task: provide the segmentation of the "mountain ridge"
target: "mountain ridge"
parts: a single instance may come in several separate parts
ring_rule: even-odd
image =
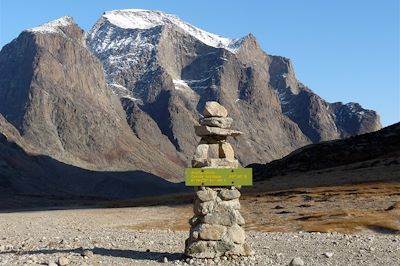
[[[278,140],[292,148],[282,147],[284,152],[275,151],[265,159],[269,160],[280,157],[292,150],[311,141],[315,142],[357,134],[357,129],[350,133],[346,131],[347,124],[338,129],[335,113],[324,110],[328,104],[302,84],[297,81],[290,60],[284,58],[282,66],[275,62],[283,57],[269,55],[262,50],[254,36],[250,34],[237,40],[241,41],[239,49],[233,53],[225,47],[213,47],[208,45],[199,38],[195,38],[190,34],[186,34],[179,25],[165,23],[160,21],[169,16],[160,12],[123,10],[124,15],[135,17],[141,12],[150,13],[156,18],[156,23],[146,27],[131,25],[120,28],[117,23],[110,25],[104,17],[100,18],[88,36],[87,42],[90,49],[103,63],[108,82],[113,90],[119,95],[136,101],[146,111],[146,105],[151,104],[156,100],[161,91],[173,98],[178,97],[182,111],[191,113],[192,118],[187,122],[195,120],[200,116],[203,103],[208,100],[218,100],[235,109],[238,101],[251,102],[250,93],[263,94],[255,98],[263,99],[265,103],[257,103],[258,106],[275,106],[273,112],[280,113],[279,106],[284,112],[281,121],[270,126],[276,131],[285,124],[293,131],[302,131],[294,133],[296,141],[301,145],[291,144],[282,139]],[[180,157],[187,162],[190,151],[194,149],[193,140],[183,143],[184,135],[173,128],[179,122],[173,122],[166,125],[158,122],[161,130],[175,146]],[[291,110],[287,110],[281,95],[295,90],[303,96],[289,95],[293,98]],[[246,159],[240,150],[238,155],[243,163],[264,160],[256,155]],[[370,131],[380,128],[380,123],[372,121],[369,127],[363,128],[360,132]],[[114,55],[120,57],[137,60],[131,64],[129,60],[113,60]],[[256,144],[250,146],[239,140],[240,144],[236,148],[245,145],[254,151]],[[303,113],[300,117],[289,116],[290,112]],[[314,109],[318,111],[306,113],[303,109]],[[275,100],[271,92],[276,92],[279,99]],[[230,76],[231,81],[223,80],[224,76]],[[230,88],[223,89],[225,81]],[[169,117],[174,117],[167,108],[163,110],[170,113]],[[249,136],[255,139],[260,140],[259,136]],[[249,127],[245,122],[241,129]],[[236,66],[227,70],[231,63]],[[315,120],[316,113],[322,117]],[[286,73],[287,79],[280,78]],[[264,143],[268,150],[271,145]],[[257,116],[255,109],[251,115]],[[244,118],[234,117],[236,121]],[[277,135],[275,131],[268,135]],[[238,93],[238,98],[231,98]],[[149,113],[156,120],[161,120]],[[230,91],[228,96],[224,91]],[[343,108],[338,104],[337,109]],[[225,75],[227,71],[232,75]],[[287,136],[288,140],[294,136]],[[113,36],[108,39],[104,36]],[[261,126],[254,125],[257,129]],[[269,92],[271,86],[273,91]]]
[[[126,29],[149,29],[158,26],[176,26],[206,44],[213,47],[226,49],[234,53],[242,38],[236,39],[231,39],[220,36],[206,31],[196,27],[186,22],[182,21],[179,17],[159,11],[146,10],[142,9],[126,9],[122,10],[113,10],[104,12],[100,20],[103,19],[118,27]]]
[[[254,36],[250,34],[238,39],[228,39],[199,29],[171,15],[153,11],[131,11],[124,10],[107,12],[100,17],[90,32],[85,33],[70,17],[64,17],[22,32],[20,36],[2,48],[0,54],[0,113],[20,133],[21,146],[70,164],[93,170],[142,170],[170,180],[181,180],[184,166],[188,164],[198,140],[195,136],[193,126],[197,124],[206,101],[216,100],[226,107],[235,122],[234,127],[244,132],[246,137],[234,138],[232,143],[242,164],[263,163],[282,157],[294,150],[307,144],[369,132],[380,128],[379,116],[373,111],[366,110],[357,105],[329,104],[297,80],[290,60],[283,57],[268,55],[260,46]],[[143,16],[138,28],[117,26],[109,21],[110,13],[113,20],[118,12],[126,14],[123,22],[132,26],[132,15],[136,20],[139,13],[145,13],[147,21],[143,22]],[[234,43],[240,48],[232,50],[228,43]],[[352,107],[355,111],[355,115],[351,115]]]

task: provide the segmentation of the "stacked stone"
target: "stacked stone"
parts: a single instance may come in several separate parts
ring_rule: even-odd
[[[241,194],[237,188],[233,186],[231,187],[195,187],[196,192],[194,204],[194,215],[189,221],[191,226],[190,235],[185,244],[185,254],[190,257],[199,258],[215,258],[223,256],[231,257],[246,256],[252,255],[254,253],[246,242],[245,232],[242,227],[245,222],[239,211],[240,207],[239,199]],[[197,168],[235,168],[239,167],[239,163],[234,157],[234,152],[232,147],[226,140],[228,136],[239,136],[242,132],[229,129],[233,121],[228,115],[227,110],[217,102],[207,102],[204,111],[204,117],[200,121],[201,126],[195,126],[196,135],[202,137],[198,145],[192,163],[192,167]]]
[[[200,119],[200,126],[195,126],[195,134],[201,137],[201,139],[197,147],[192,163],[192,167],[198,168],[202,167],[217,168],[237,168],[239,165],[238,161],[234,157],[234,152],[232,147],[226,140],[228,136],[238,136],[243,134],[239,131],[228,129],[232,126],[233,118],[227,117],[228,113],[227,110],[217,102],[207,102],[204,111],[204,118]]]

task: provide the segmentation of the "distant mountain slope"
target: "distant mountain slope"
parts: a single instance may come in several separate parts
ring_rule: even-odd
[[[321,141],[348,137],[378,130],[381,126],[379,117],[375,111],[363,109],[359,104],[355,103],[342,104],[341,102],[331,103],[327,102],[317,95],[301,82],[297,81],[293,67],[289,59],[279,56],[271,56],[272,60],[270,70],[271,80],[271,84],[277,93],[280,100],[283,113],[287,116],[299,126],[303,133],[307,135],[313,143],[317,143]]]
[[[395,124],[375,132],[361,135],[341,140],[330,141],[306,146],[295,151],[280,160],[276,160],[264,165],[260,164],[253,164],[249,166],[253,168],[255,181],[262,181],[274,177],[290,175],[294,177],[297,174],[319,171],[325,172],[336,171],[342,171],[341,178],[345,177],[355,170],[360,169],[371,170],[380,166],[380,171],[376,172],[375,180],[384,180],[386,175],[390,176],[397,175],[397,178],[400,182],[400,123]],[[369,178],[364,181],[374,181]],[[361,176],[358,181],[363,181]],[[303,179],[305,185],[307,180]],[[324,178],[324,174],[319,178]]]

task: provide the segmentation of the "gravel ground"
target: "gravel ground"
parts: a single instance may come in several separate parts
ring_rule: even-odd
[[[184,265],[188,264],[197,265],[288,265],[294,257],[300,257],[306,265],[400,265],[400,235],[364,234],[355,235],[311,233],[264,233],[252,231],[248,232],[248,241],[256,252],[255,256],[234,261],[224,260],[185,260],[182,256],[184,241],[189,233],[183,231],[161,230],[131,230],[122,226],[135,217],[143,219],[143,215],[158,210],[162,212],[173,211],[166,207],[152,207],[151,211],[147,208],[108,209],[53,211],[48,211],[0,214],[0,265],[64,265],[125,265]]]

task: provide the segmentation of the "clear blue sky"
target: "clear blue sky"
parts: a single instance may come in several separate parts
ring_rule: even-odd
[[[184,1],[152,0],[141,1],[129,0],[34,0],[0,0],[0,47],[11,41],[23,30],[65,15],[73,16],[78,24],[85,30],[89,30],[103,12],[107,10],[133,8],[153,9],[175,14],[192,24],[213,33],[228,37],[241,37],[250,32],[254,34],[267,53],[284,56],[292,59],[298,79],[328,101],[358,102],[365,108],[377,110],[381,116],[383,125],[387,125],[400,121],[399,17],[400,9],[398,0],[337,0],[333,1],[315,0],[292,1],[286,0],[257,1],[211,0]]]

